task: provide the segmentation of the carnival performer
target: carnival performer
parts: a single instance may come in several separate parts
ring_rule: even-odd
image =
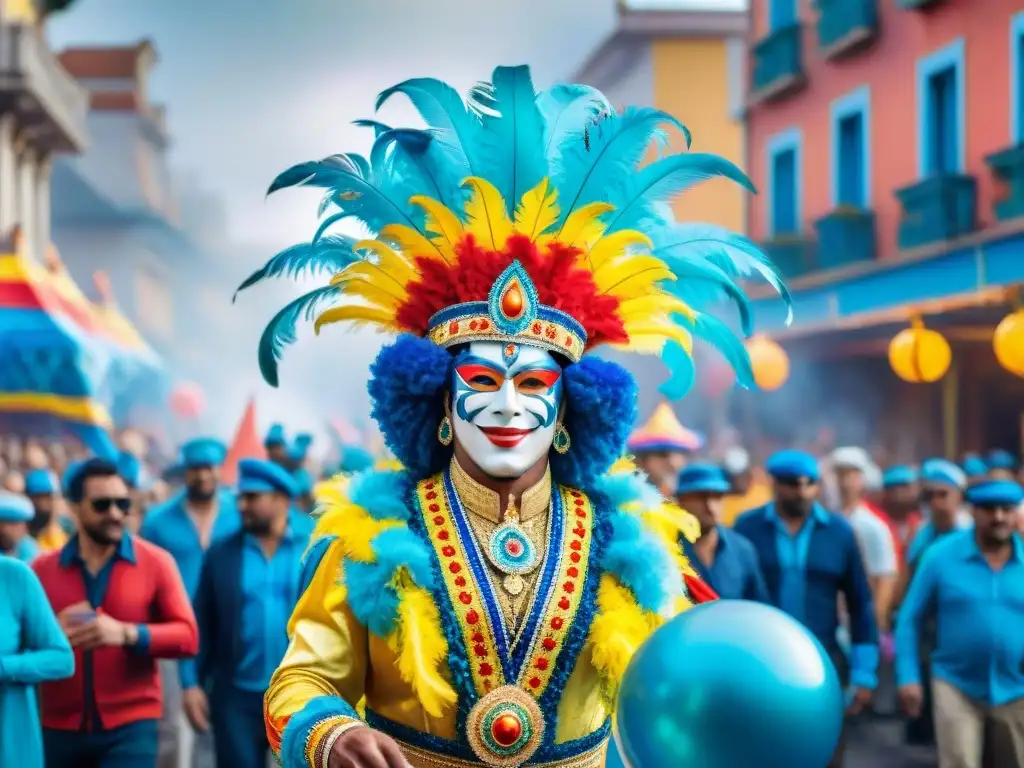
[[[452,88],[433,79],[412,79],[382,93],[377,104],[404,93],[430,126],[425,131],[365,123],[379,133],[368,159],[349,153],[295,166],[277,177],[270,191],[301,185],[325,188],[329,214],[311,243],[284,251],[246,281],[245,288],[268,276],[333,272],[331,282],[297,299],[279,312],[261,339],[260,364],[267,381],[277,385],[277,361],[301,317],[316,318],[316,329],[335,322],[372,326],[398,336],[373,362],[369,386],[374,418],[402,471],[369,471],[325,491],[308,561],[318,565],[289,622],[290,646],[264,698],[268,736],[285,768],[397,766],[603,766],[617,689],[633,652],[659,624],[692,604],[684,580],[679,524],[661,498],[636,472],[607,473],[622,454],[636,414],[637,387],[627,370],[583,352],[602,345],[660,354],[672,373],[672,392],[693,379],[691,352],[695,337],[715,343],[750,384],[750,366],[742,344],[725,324],[699,309],[725,292],[739,305],[743,329],[750,332],[750,309],[734,278],[759,272],[784,291],[774,271],[751,242],[715,226],[676,223],[665,202],[699,180],[719,176],[750,185],[738,168],[718,156],[685,152],[640,165],[669,126],[688,136],[679,121],[653,108],[613,110],[601,94],[585,86],[561,86],[536,94],[527,67],[500,67],[464,101]],[[325,233],[332,222],[356,217],[375,235],[362,241]]]

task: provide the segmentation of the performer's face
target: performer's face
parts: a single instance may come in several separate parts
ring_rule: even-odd
[[[456,440],[481,470],[494,477],[512,478],[521,476],[546,455],[551,446],[563,396],[561,367],[548,352],[534,347],[494,342],[473,342],[456,355],[452,385],[452,421]]]

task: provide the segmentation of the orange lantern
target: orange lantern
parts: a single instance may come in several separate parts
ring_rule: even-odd
[[[788,355],[782,347],[767,336],[756,335],[746,342],[746,348],[750,359],[755,382],[759,389],[766,391],[775,391],[784,385],[788,379],[790,371],[790,365]]]
[[[898,377],[907,382],[914,383],[933,383],[943,377],[950,367],[952,356],[950,345],[944,337],[936,331],[927,329],[918,317],[911,321],[911,327],[900,332],[890,342],[888,355],[891,367]]]
[[[993,338],[993,348],[997,359],[1004,369],[1018,376],[1024,377],[1024,309],[1019,309],[1004,318],[996,328]]]

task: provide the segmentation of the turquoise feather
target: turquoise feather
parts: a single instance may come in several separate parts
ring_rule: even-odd
[[[596,89],[583,85],[557,85],[537,95],[537,104],[545,121],[544,155],[550,165],[558,159],[567,136],[571,134],[577,137],[581,130],[592,124],[598,116],[611,111],[611,106],[603,95]]]
[[[295,343],[297,324],[300,319],[311,322],[318,308],[331,299],[338,296],[339,291],[336,286],[328,285],[313,290],[292,301],[278,312],[266,327],[260,339],[258,349],[258,362],[261,373],[265,381],[275,388],[279,383],[277,365],[285,346]]]
[[[670,377],[659,386],[659,392],[671,401],[682,399],[693,387],[696,377],[695,366],[692,358],[681,345],[673,341],[668,341],[664,346],[661,356],[662,361],[669,370]]]
[[[280,252],[269,260],[262,268],[254,272],[239,285],[232,299],[233,303],[240,292],[266,279],[284,276],[293,279],[305,278],[325,273],[334,274],[355,261],[357,256],[351,251],[356,239],[346,236],[332,236],[315,243],[306,243],[295,245]]]

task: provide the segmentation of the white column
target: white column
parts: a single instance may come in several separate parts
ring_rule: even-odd
[[[0,117],[0,238],[8,236],[17,219],[17,162],[15,148],[14,115],[8,114]]]
[[[40,260],[40,254],[38,249],[36,223],[36,161],[34,149],[25,143],[21,149],[19,160],[18,197],[19,202],[18,223],[21,228],[24,246],[24,253],[33,259]]]
[[[51,241],[51,190],[52,156],[48,154],[41,154],[36,165],[36,183],[35,224],[36,242],[39,258],[44,260]]]

